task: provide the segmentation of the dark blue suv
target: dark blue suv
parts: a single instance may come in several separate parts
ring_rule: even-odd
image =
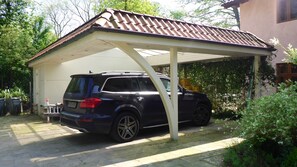
[[[164,107],[159,94],[148,75],[142,72],[103,72],[96,74],[90,74],[72,75],[71,80],[65,93],[63,101],[64,103],[63,111],[61,113],[61,124],[77,129],[83,132],[87,132],[108,134],[114,139],[120,142],[125,142],[133,140],[137,136],[139,129],[166,125],[168,123]],[[179,110],[178,117],[180,122],[192,121],[194,125],[201,126],[208,124],[211,116],[212,105],[205,94],[191,92],[179,86],[178,89],[178,103]],[[168,93],[170,93],[170,80],[166,75],[158,74]]]

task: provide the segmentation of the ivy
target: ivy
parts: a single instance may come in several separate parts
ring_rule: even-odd
[[[242,106],[245,102],[251,79],[254,74],[252,69],[253,61],[253,57],[246,59],[232,59],[228,58],[218,62],[208,62],[210,63],[197,62],[183,65],[180,71],[180,78],[189,78],[192,84],[201,88],[202,92],[207,94],[211,100],[213,104],[215,110],[220,111],[227,108],[229,109],[232,108],[235,110]],[[273,84],[275,80],[274,70],[267,60],[266,62],[266,57],[261,57],[261,64],[258,77],[260,78],[262,85]]]

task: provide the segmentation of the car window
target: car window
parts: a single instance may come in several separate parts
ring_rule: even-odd
[[[98,85],[94,85],[92,90],[92,94],[95,94],[100,92],[100,86]]]
[[[162,78],[161,80],[167,92],[170,92],[171,91],[170,82],[169,80],[165,79]]]
[[[103,91],[120,92],[129,92],[138,91],[139,89],[136,79],[126,78],[111,78],[107,80],[103,88]]]
[[[157,91],[157,90],[150,79],[151,78],[138,78],[139,86],[141,91]]]
[[[139,81],[139,86],[142,91],[157,91],[157,90],[153,84],[153,83],[150,78],[140,78],[138,79]],[[161,79],[161,80],[167,92],[170,92],[171,90],[170,80],[162,78]],[[180,86],[179,88],[178,86],[178,91],[181,92]]]
[[[170,92],[171,91],[171,87],[170,80],[162,78],[161,79],[161,80],[167,92]],[[182,91],[180,87],[178,85],[178,91],[181,92]]]
[[[92,87],[93,83],[93,78],[89,77],[73,77],[70,82],[66,90],[66,94],[71,94],[76,97],[83,97],[87,96],[87,95]]]

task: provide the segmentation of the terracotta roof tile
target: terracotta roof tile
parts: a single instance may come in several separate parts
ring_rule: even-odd
[[[258,48],[271,50],[273,47],[257,37],[251,33],[240,31],[209,26],[195,24],[182,21],[174,20],[158,17],[130,12],[119,10],[107,9],[87,22],[58,40],[41,51],[31,58],[29,62],[37,58],[68,41],[80,34],[88,30],[95,30],[102,31],[111,30],[119,32],[128,32],[136,34],[138,33],[155,36],[162,36],[167,38],[171,38],[188,39],[206,42],[212,42],[233,45]]]

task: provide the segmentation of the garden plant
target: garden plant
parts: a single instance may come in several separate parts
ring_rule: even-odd
[[[289,80],[280,84],[277,92],[269,96],[265,96],[251,101],[249,106],[244,110],[241,113],[242,118],[238,121],[239,125],[238,133],[245,141],[233,147],[229,148],[224,156],[224,166],[259,166],[268,167],[272,166],[281,167],[297,167],[297,82],[293,82]],[[279,44],[278,39],[272,39],[273,43],[282,47],[287,57],[284,61],[290,63],[297,64],[297,49],[290,45],[286,48]]]

